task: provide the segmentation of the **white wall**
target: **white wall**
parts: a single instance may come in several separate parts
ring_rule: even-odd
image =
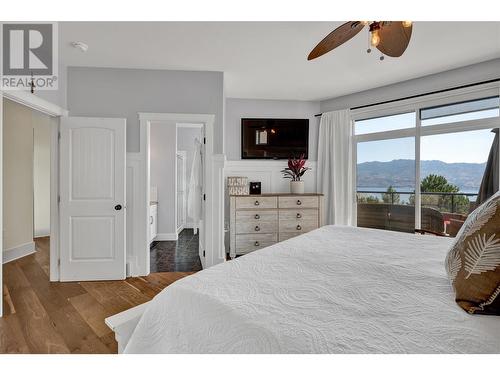
[[[500,59],[495,59],[489,61],[422,77],[394,84],[335,98],[324,100],[320,103],[321,112],[343,109],[406,97],[459,86],[474,83],[500,78]]]
[[[273,100],[245,99],[227,98],[225,105],[225,117],[226,121],[225,130],[225,148],[226,158],[228,161],[237,160],[241,160],[241,118],[305,118],[309,119],[309,160],[317,160],[317,145],[318,135],[319,119],[313,116],[321,111],[319,102],[307,101]]]
[[[34,237],[50,236],[50,164],[51,130],[53,118],[36,111],[33,111],[33,159],[34,209]]]
[[[151,186],[156,186],[158,190],[158,234],[159,239],[176,239],[174,238],[161,238],[164,236],[176,236],[176,221],[175,200],[176,182],[175,178],[176,156],[176,123],[152,123],[150,130],[150,176]]]
[[[139,129],[138,112],[211,114],[215,115],[213,144],[215,153],[223,153],[223,72],[183,71],[154,70],[102,68],[68,67],[67,102],[71,116],[127,117],[127,152],[139,152]]]

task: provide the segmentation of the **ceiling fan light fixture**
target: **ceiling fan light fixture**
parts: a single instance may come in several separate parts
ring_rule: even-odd
[[[373,30],[371,33],[371,37],[370,42],[371,46],[376,47],[379,45],[380,41],[380,36],[378,32],[378,30]]]

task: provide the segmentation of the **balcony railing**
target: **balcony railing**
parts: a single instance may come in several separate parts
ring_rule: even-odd
[[[409,232],[413,232],[415,227],[415,209],[414,205],[415,197],[415,191],[389,191],[385,192],[369,190],[357,190],[358,210],[358,226]],[[421,228],[444,233],[452,236],[456,234],[468,215],[474,209],[477,193],[424,192],[421,195]]]

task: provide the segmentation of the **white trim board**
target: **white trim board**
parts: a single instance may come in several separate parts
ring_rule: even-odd
[[[142,243],[141,238],[138,232],[138,228],[141,228],[141,217],[139,213],[142,202],[141,197],[145,196],[144,185],[140,182],[143,177],[142,172],[142,167],[143,159],[141,153],[131,152],[127,152],[126,159],[126,224],[127,231],[126,236],[127,275],[127,276],[132,277],[141,275],[141,271],[146,267],[144,257],[140,256]]]
[[[35,242],[33,241],[18,246],[13,248],[7,249],[3,251],[3,264],[19,259],[28,255],[30,255],[36,252],[35,247]]]
[[[112,316],[106,318],[105,323],[115,334],[115,339],[118,344],[118,354],[122,354],[131,336],[141,317],[149,304],[149,302],[145,303],[121,312]]]
[[[54,117],[63,116],[68,116],[68,112],[67,110],[26,91],[18,91],[13,90],[9,91],[3,91],[3,97],[7,99],[11,100],[40,112],[47,114]]]

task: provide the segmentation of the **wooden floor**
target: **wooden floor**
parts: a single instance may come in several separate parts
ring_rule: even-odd
[[[123,281],[50,283],[48,278],[49,266],[49,239],[36,239],[37,253],[4,265],[3,295],[4,309],[4,317],[0,318],[0,353],[117,353],[117,346],[112,331],[105,325],[104,318],[148,301],[168,285],[192,272],[171,272],[153,273],[146,277],[129,278]]]

